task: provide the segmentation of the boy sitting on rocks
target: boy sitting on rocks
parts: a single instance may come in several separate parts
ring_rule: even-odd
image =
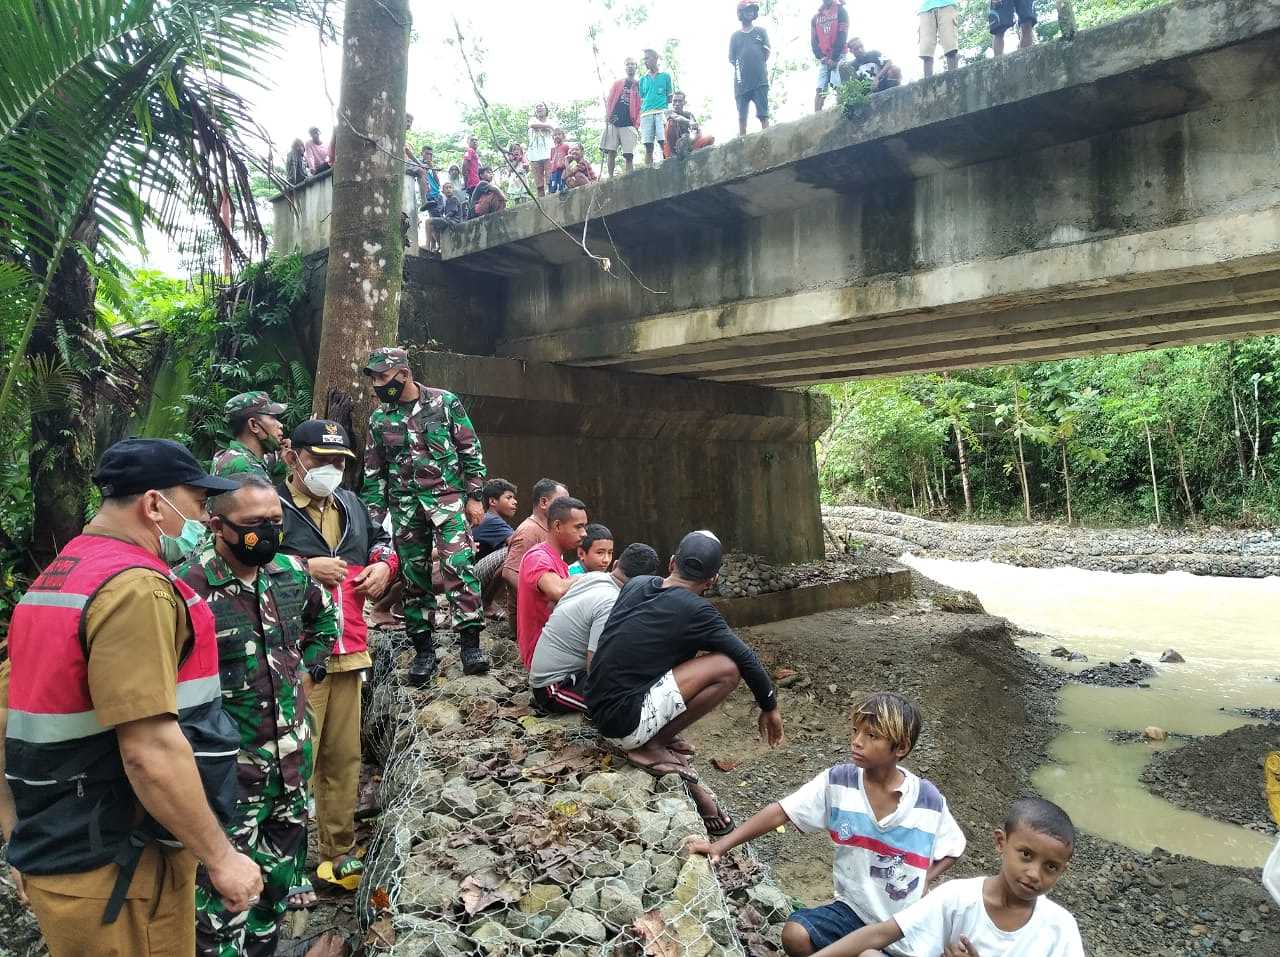
[[[1084,951],[1076,920],[1066,909],[1044,897],[1064,873],[1073,854],[1074,828],[1068,815],[1056,805],[1038,798],[1024,798],[1014,803],[1002,828],[995,831],[995,842],[1002,866],[996,876],[950,881],[887,920],[860,929],[820,952],[823,957],[879,957],[883,952],[952,957],[1083,957]]]
[[[872,695],[853,711],[852,763],[838,765],[821,773],[793,794],[769,805],[718,842],[691,841],[689,851],[707,855],[714,861],[734,847],[791,822],[803,832],[827,831],[835,845],[833,880],[837,900],[825,906],[795,911],[783,928],[782,943],[788,955],[799,957],[829,946],[861,928],[879,924],[921,899],[930,883],[950,868],[965,848],[965,838],[937,787],[897,764],[915,747],[923,721],[914,705],[897,693],[881,692]],[[926,953],[890,948],[891,954],[939,957],[939,946]],[[861,955],[861,949],[838,952]]]

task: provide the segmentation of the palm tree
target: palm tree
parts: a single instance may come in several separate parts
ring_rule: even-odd
[[[110,375],[95,305],[98,263],[118,261],[125,244],[141,242],[144,223],[173,234],[203,221],[238,261],[266,243],[249,187],[249,143],[257,131],[244,100],[230,86],[258,83],[262,58],[274,51],[273,35],[297,22],[323,17],[310,0],[26,0],[0,5],[0,262],[16,265],[31,277],[22,318],[0,344],[5,370],[0,395],[0,422],[12,416],[17,397],[39,389],[38,374],[62,376],[77,385],[68,402],[30,411],[31,442],[30,469],[37,517],[32,551],[37,562],[45,560],[81,528],[95,453],[93,435],[94,396]],[[229,222],[219,211],[230,205]]]

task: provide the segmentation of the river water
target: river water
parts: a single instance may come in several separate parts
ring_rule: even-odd
[[[987,562],[955,561],[906,556],[901,560],[937,582],[976,593],[988,611],[1047,637],[1024,640],[1024,646],[1045,656],[1043,660],[1069,671],[1136,656],[1155,664],[1164,648],[1175,648],[1186,658],[1186,664],[1160,665],[1149,689],[1099,687],[1070,683],[1062,690],[1058,717],[1066,730],[1050,743],[1050,762],[1035,773],[1036,788],[1066,809],[1078,825],[1093,833],[1145,853],[1155,846],[1221,864],[1259,868],[1272,848],[1272,840],[1248,829],[1221,823],[1174,806],[1146,791],[1137,777],[1153,751],[1179,744],[1115,743],[1106,732],[1157,726],[1170,732],[1196,735],[1216,734],[1251,721],[1221,708],[1280,706],[1280,579],[1227,579],[1172,573],[1160,575],[1107,573],[1070,568],[1032,569]],[[1046,656],[1059,643],[1089,656],[1089,663],[1067,663]],[[1258,781],[1240,782],[1240,787],[1259,787],[1261,767]]]

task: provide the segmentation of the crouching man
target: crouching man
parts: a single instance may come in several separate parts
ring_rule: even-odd
[[[321,859],[316,875],[325,882],[353,891],[359,883],[364,863],[354,854],[356,809],[360,769],[361,697],[363,675],[372,665],[363,610],[366,599],[380,598],[399,567],[387,530],[373,522],[365,505],[355,493],[341,487],[346,463],[355,459],[347,434],[337,421],[309,420],[296,427],[286,458],[289,476],[278,490],[283,505],[284,531],[282,550],[303,560],[308,573],[329,590],[341,613],[341,632],[324,667],[324,679],[316,684],[308,697],[315,743],[313,786],[318,849]]]
[[[315,900],[305,883],[307,784],[312,762],[312,745],[306,717],[304,674],[323,665],[339,633],[339,618],[328,593],[309,577],[297,560],[278,553],[282,535],[282,507],[276,492],[266,477],[250,474],[238,477],[239,487],[210,499],[211,542],[176,570],[178,577],[210,605],[216,630],[223,709],[239,727],[238,801],[226,835],[261,868],[264,887],[247,912],[230,914],[202,867],[196,878],[197,957],[268,957],[276,952],[282,918],[291,897],[299,905]]]

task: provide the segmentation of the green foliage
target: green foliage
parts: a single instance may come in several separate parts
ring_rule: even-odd
[[[845,116],[851,119],[857,117],[869,103],[872,84],[870,80],[862,77],[852,76],[841,85],[838,91],[838,103]]]
[[[171,310],[161,324],[168,334],[166,353],[189,359],[184,378],[186,388],[176,405],[164,409],[166,421],[185,418],[185,430],[172,436],[187,443],[198,458],[210,459],[216,447],[230,440],[224,407],[227,400],[240,392],[263,390],[290,407],[283,418],[287,431],[312,414],[312,372],[298,358],[281,352],[280,344],[294,339],[293,330],[307,293],[302,256],[276,257],[245,267],[234,285],[191,301],[166,299],[159,309]]]
[[[959,514],[963,509],[957,429],[965,442],[976,513],[988,519],[1014,518],[1022,512],[1021,463],[1025,462],[1033,516],[1063,518],[1069,484],[1074,518],[1097,524],[1153,523],[1158,492],[1163,520],[1256,524],[1280,520],[1280,336],[1124,355],[1094,357],[1013,367],[820,386],[833,400],[833,425],[817,444],[822,488],[825,501],[868,501],[890,507]],[[1154,458],[1155,488],[1149,478]]]

